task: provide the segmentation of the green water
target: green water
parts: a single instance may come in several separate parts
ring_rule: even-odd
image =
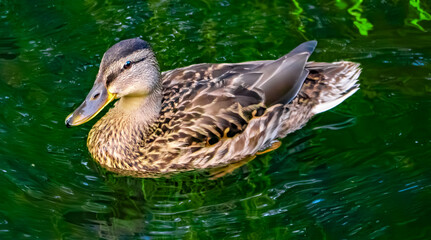
[[[0,239],[287,239],[431,239],[431,14],[431,2],[415,0],[350,1],[346,0],[321,1],[234,1],[105,1],[8,1],[0,0]],[[361,90],[335,109],[316,116],[302,129],[288,136],[278,150],[260,157],[226,177],[213,181],[195,173],[181,174],[168,179],[138,179],[123,177],[104,171],[90,158],[86,148],[86,136],[94,121],[76,128],[66,129],[63,119],[83,100],[93,83],[101,56],[108,47],[120,40],[140,36],[152,44],[163,70],[204,62],[234,62],[278,58],[303,41],[317,39],[319,43],[311,61],[337,61],[343,59],[362,63]]]

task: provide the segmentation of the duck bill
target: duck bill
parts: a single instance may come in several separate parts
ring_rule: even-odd
[[[66,126],[69,127],[80,125],[91,120],[94,117],[107,105],[115,99],[116,95],[109,92],[106,88],[103,83],[100,82],[95,84],[89,93],[84,101],[75,111],[68,115],[65,121]]]

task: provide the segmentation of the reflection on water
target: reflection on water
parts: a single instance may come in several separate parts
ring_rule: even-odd
[[[430,133],[431,49],[429,42],[430,20],[430,5],[423,1],[294,1],[252,2],[227,0],[223,1],[183,1],[115,2],[53,3],[49,1],[0,2],[0,160],[0,184],[3,194],[0,203],[0,239],[40,238],[45,239],[74,238],[209,239],[231,238],[244,239],[371,239],[375,238],[424,239],[431,237],[430,221],[431,181],[429,176],[431,149]],[[84,140],[92,124],[72,129],[64,128],[64,118],[82,99],[93,83],[101,56],[108,47],[119,40],[140,35],[151,43],[164,70],[202,62],[235,62],[279,57],[301,42],[310,39],[319,39],[319,45],[312,57],[313,61],[335,61],[343,59],[359,62],[363,68],[360,91],[335,109],[315,117],[302,129],[283,139],[283,145],[274,152],[259,157],[232,174],[216,180],[208,180],[203,173],[193,172],[157,179],[137,179],[117,176],[100,168],[88,155]]]

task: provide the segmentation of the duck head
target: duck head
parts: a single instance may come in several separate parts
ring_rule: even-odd
[[[66,118],[65,123],[68,127],[80,125],[90,120],[94,117],[106,106],[115,99],[131,97],[138,97],[145,98],[160,87],[160,71],[154,54],[147,42],[138,38],[120,41],[107,50],[103,56],[97,76],[93,86],[82,104]]]

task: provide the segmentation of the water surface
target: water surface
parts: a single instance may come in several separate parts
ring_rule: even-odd
[[[431,4],[420,0],[401,1],[316,1],[178,1],[89,1],[75,2],[29,1],[0,1],[0,188],[2,192],[0,203],[0,239],[95,239],[381,239],[431,239],[431,137],[431,34]],[[286,137],[277,151],[261,156],[232,174],[214,181],[209,180],[198,173],[179,174],[169,179],[139,179],[118,176],[105,171],[90,158],[85,145],[87,134],[95,120],[78,128],[65,129],[64,118],[83,100],[93,83],[101,57],[107,48],[120,40],[139,36],[151,42],[163,71],[202,62],[236,62],[280,57],[301,42],[314,39],[320,42],[310,61],[332,61],[347,60],[359,62],[363,68],[360,91],[336,108],[315,117],[302,129]]]

